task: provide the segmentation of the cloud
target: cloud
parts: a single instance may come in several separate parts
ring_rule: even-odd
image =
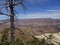
[[[35,14],[30,14],[25,17],[30,18],[60,18],[60,13],[51,13],[53,14],[49,13],[33,13]]]
[[[51,13],[45,12],[47,13],[31,13],[24,16],[17,17],[20,19],[20,18],[23,19],[28,19],[39,18],[49,18],[60,19],[60,13],[59,12],[57,13]]]
[[[47,11],[56,12],[60,12],[60,10],[49,10]]]

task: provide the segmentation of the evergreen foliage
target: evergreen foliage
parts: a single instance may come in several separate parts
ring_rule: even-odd
[[[16,40],[16,44],[14,45],[24,45],[22,41],[22,39],[21,41],[18,37]]]

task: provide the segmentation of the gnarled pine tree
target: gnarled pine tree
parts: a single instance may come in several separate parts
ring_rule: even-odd
[[[21,6],[25,8],[24,1],[25,0],[0,0],[0,15],[5,15],[10,17],[10,23],[11,27],[10,25],[11,31],[11,45],[15,45],[15,38],[14,34],[15,32],[14,21],[15,17],[14,19],[15,13],[16,10],[14,9],[18,6]],[[6,13],[3,11],[4,9],[8,11],[10,12],[8,13]]]

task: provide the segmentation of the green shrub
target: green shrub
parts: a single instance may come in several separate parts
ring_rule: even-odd
[[[51,43],[46,42],[46,40],[44,38],[39,40],[40,39],[35,38],[33,39],[31,39],[28,43],[28,45],[53,45],[55,44]]]
[[[16,45],[24,45],[22,41],[21,40],[17,38],[16,41]]]
[[[39,45],[39,40],[36,38],[32,39],[28,42],[28,45]]]

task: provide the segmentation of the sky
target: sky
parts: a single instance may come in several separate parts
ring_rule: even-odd
[[[18,13],[17,16],[18,19],[24,19],[37,18],[47,18],[60,19],[60,0],[25,0],[25,5],[27,8],[24,12],[21,6],[19,11],[19,7],[17,8],[16,8]],[[5,19],[9,17],[4,16],[0,16],[0,19]],[[19,15],[19,16],[18,17],[18,15]]]

